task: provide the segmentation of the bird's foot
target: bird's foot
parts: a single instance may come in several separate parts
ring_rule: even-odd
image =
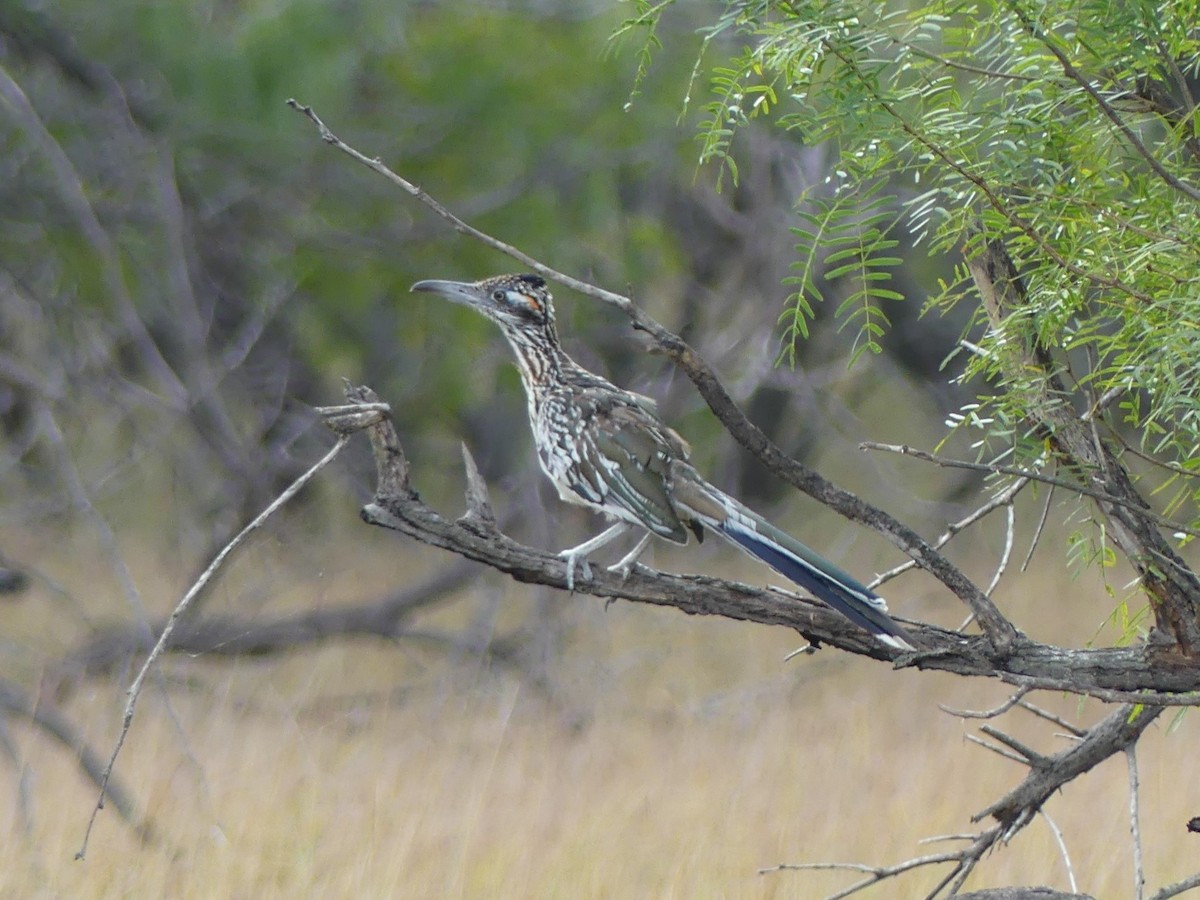
[[[639,563],[633,561],[625,562],[623,560],[606,567],[606,571],[619,575],[622,581],[627,580],[635,569],[639,568]]]
[[[586,559],[588,554],[604,546],[625,531],[629,527],[624,523],[618,522],[594,538],[576,546],[559,552],[557,556],[567,562],[567,587],[569,591],[574,591],[574,572],[577,561],[582,563],[580,569],[585,581],[591,580],[592,574]]]
[[[650,532],[646,532],[639,540],[637,544],[623,557],[611,566],[607,567],[607,571],[620,575],[622,581],[626,581],[638,565],[637,560],[648,544],[651,538]]]
[[[566,562],[566,583],[568,591],[574,592],[575,578],[575,572],[577,564],[583,581],[590,581],[592,577],[591,567],[583,554],[577,552],[578,547],[562,551],[556,555]]]

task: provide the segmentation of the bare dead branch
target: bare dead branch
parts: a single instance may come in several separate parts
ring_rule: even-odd
[[[1187,878],[1161,889],[1151,896],[1148,900],[1168,900],[1171,898],[1200,887],[1200,872]]]
[[[465,560],[443,568],[421,582],[369,603],[316,609],[266,620],[213,615],[177,626],[164,652],[221,657],[266,656],[287,653],[327,641],[357,637],[371,637],[389,640],[413,636],[406,624],[412,617],[478,577],[479,567]],[[81,678],[111,672],[147,647],[140,631],[126,626],[104,630],[64,657],[43,679],[43,692],[59,697]],[[166,620],[151,625],[155,640],[160,637],[167,624]]]
[[[1139,780],[1136,755],[1136,745],[1130,744],[1124,750],[1127,763],[1130,797],[1129,801],[1130,827],[1133,855],[1134,900],[1144,900],[1145,878],[1139,816]]]
[[[918,868],[944,864],[953,864],[953,868],[927,895],[928,900],[937,897],[948,887],[951,894],[955,893],[979,861],[1001,836],[1001,826],[994,826],[976,834],[952,836],[970,842],[967,846],[955,851],[917,857],[889,866],[875,866],[858,863],[824,863],[784,864],[759,870],[759,874],[787,871],[837,870],[866,873],[867,877],[829,896],[824,900],[840,900],[881,882]],[[961,896],[1018,900],[1042,900],[1082,900],[1081,896],[1034,888],[1001,888]]]
[[[114,766],[130,729],[135,708],[147,675],[165,648],[182,616],[212,580],[230,554],[245,541],[247,537],[260,527],[279,509],[298,493],[313,477],[339,454],[349,440],[349,434],[342,434],[325,456],[299,477],[233,538],[217,555],[173,610],[158,639],[127,692],[127,700],[119,733],[109,760],[101,775],[99,796],[90,816],[80,848],[75,856],[77,860],[84,860],[91,832],[99,812],[103,808]]]
[[[858,863],[817,863],[783,864],[759,869],[758,874],[762,875],[786,871],[848,871],[864,873],[869,876],[840,891],[827,896],[824,900],[841,900],[880,882],[918,868],[960,861],[960,854],[953,852],[913,858],[891,866],[874,866]]]
[[[954,708],[940,703],[939,708],[945,712],[960,718],[966,719],[971,718],[986,719],[995,718],[1007,712],[1020,702],[1031,690],[1027,688],[1022,688],[1009,697],[1005,702],[993,708],[986,710],[970,710]]]
[[[905,623],[926,649],[913,654],[897,654],[882,646],[823,605],[797,595],[708,577],[675,575],[642,567],[625,578],[598,570],[590,581],[575,584],[576,591],[594,596],[675,607],[691,614],[713,615],[793,628],[815,644],[824,643],[906,666],[1003,679],[1020,687],[1049,689],[1158,706],[1200,704],[1200,668],[1189,666],[1155,666],[1153,649],[1145,646],[1069,650],[1022,640],[1003,656],[994,655],[986,639],[965,637],[928,625]],[[420,501],[409,480],[408,465],[393,424],[385,419],[367,428],[377,463],[379,479],[374,500],[363,509],[364,520],[486,564],[524,582],[566,589],[566,565],[560,557],[521,545],[493,528],[485,528],[467,517],[451,522]],[[348,397],[376,403],[376,396],[368,387],[348,388]]]
[[[1124,704],[1091,729],[1083,740],[1054,755],[1033,764],[1024,781],[1002,798],[972,817],[973,822],[991,816],[1004,826],[1006,840],[1027,822],[1030,815],[1040,809],[1043,803],[1066,783],[1118,752],[1135,743],[1142,733],[1161,714],[1161,707],[1136,707]]]

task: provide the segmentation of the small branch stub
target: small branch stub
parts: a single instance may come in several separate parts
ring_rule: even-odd
[[[467,509],[465,519],[483,526],[488,530],[495,530],[496,520],[490,501],[487,487],[467,446],[465,442],[461,446],[467,484],[465,493]]]

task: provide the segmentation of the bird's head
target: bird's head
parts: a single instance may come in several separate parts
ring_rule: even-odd
[[[497,276],[474,282],[460,282],[441,280],[423,280],[414,284],[410,290],[434,293],[452,301],[475,309],[508,330],[553,329],[554,315],[551,295],[543,278],[533,274],[514,274]]]

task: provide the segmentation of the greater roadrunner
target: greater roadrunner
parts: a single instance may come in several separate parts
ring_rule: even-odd
[[[431,292],[476,310],[498,324],[513,348],[527,395],[528,411],[540,464],[564,500],[604,513],[618,522],[596,537],[559,554],[567,563],[568,588],[573,588],[576,564],[590,578],[586,555],[605,545],[633,525],[647,530],[636,547],[610,569],[627,574],[653,534],[686,545],[689,530],[702,540],[705,528],[716,532],[805,589],[886,644],[901,649],[914,649],[905,631],[887,615],[884,600],[837,567],[703,479],[689,462],[688,443],[659,419],[654,400],[621,389],[578,365],[563,351],[557,335],[552,300],[544,280],[535,274],[499,276],[472,283],[432,280],[416,282],[411,290]]]

